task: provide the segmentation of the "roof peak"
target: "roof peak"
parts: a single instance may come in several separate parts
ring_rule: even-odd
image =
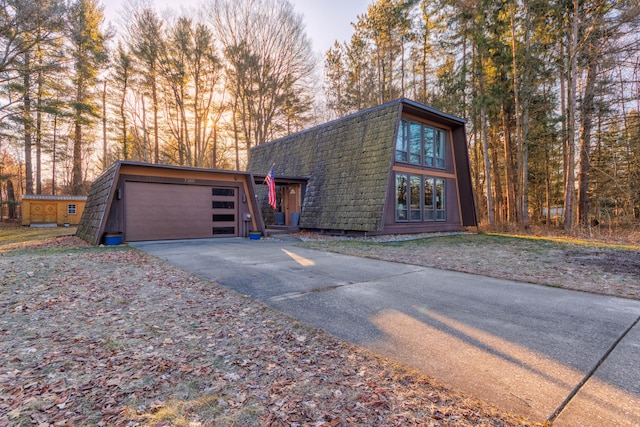
[[[309,128],[280,137],[270,141],[267,141],[259,145],[269,144],[278,141],[294,136],[298,136],[301,134],[311,131],[316,130],[321,127],[327,126],[331,126],[337,122],[373,112],[374,111],[384,109],[396,105],[403,105],[442,118],[449,122],[458,123],[461,125],[467,124],[467,120],[441,111],[421,103],[402,97],[391,101],[351,113],[341,117],[313,126]]]

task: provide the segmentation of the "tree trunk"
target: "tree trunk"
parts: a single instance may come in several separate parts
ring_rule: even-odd
[[[550,228],[551,218],[551,173],[549,165],[550,161],[550,155],[547,143],[545,145],[544,151],[545,155],[545,183],[546,209],[545,222],[546,228]]]
[[[578,206],[578,217],[580,225],[586,227],[589,225],[589,182],[591,166],[590,155],[590,143],[594,110],[595,84],[598,64],[595,55],[591,55],[591,59],[588,67],[581,112],[580,160]],[[593,54],[593,45],[590,44]]]
[[[234,117],[233,122],[233,131],[235,151],[235,166],[236,170],[240,170],[239,151],[239,133],[237,121],[238,121],[236,117],[238,108],[238,95],[236,95],[233,105],[232,110],[232,116]]]
[[[126,115],[125,104],[127,93],[127,85],[128,83],[125,79],[122,94],[120,101],[120,113],[122,124],[122,131],[123,139],[122,144],[123,142],[122,151],[123,159],[128,161],[129,155],[128,141],[127,126],[127,120]]]
[[[492,227],[495,223],[493,200],[491,168],[490,161],[489,147],[487,133],[487,124],[485,107],[482,105],[480,113],[481,117],[481,135],[483,147],[483,152],[485,171],[485,179],[487,203],[487,210],[489,223]]]
[[[158,118],[159,113],[158,109],[157,88],[157,83],[155,74],[155,70],[153,74],[152,87],[153,116],[154,124],[154,163],[159,163],[159,141]]]
[[[213,135],[212,159],[212,168],[215,169],[218,167],[217,161],[218,141],[217,122],[214,122]]]
[[[56,154],[57,146],[57,113],[54,113],[54,117],[52,149],[52,195],[56,195],[56,166],[57,158]]]
[[[42,194],[42,109],[43,89],[44,83],[43,83],[42,60],[41,55],[39,55],[38,63],[37,82],[36,116],[35,142],[36,146],[36,194]]]
[[[524,228],[527,229],[529,225],[529,211],[528,207],[529,203],[529,183],[528,179],[529,151],[528,139],[529,127],[529,115],[528,102],[525,102],[523,108],[522,144],[522,163],[521,176],[522,198],[521,200],[522,204],[522,210],[521,223]]]
[[[72,191],[73,195],[82,195],[82,125],[80,122],[80,117],[76,117],[75,122],[73,153],[72,183]]]
[[[24,52],[24,58],[23,93],[24,91],[23,100],[24,142],[25,158],[25,194],[33,194],[34,190],[33,185],[32,145],[32,129],[31,106],[30,92],[31,92],[30,58],[30,52]]]
[[[510,6],[510,13],[512,52],[513,84],[514,100],[514,107],[516,123],[516,127],[515,132],[516,140],[518,180],[517,193],[517,201],[516,208],[518,221],[521,222],[523,217],[523,203],[522,205],[523,196],[522,192],[523,150],[521,120],[521,109],[519,93],[519,77],[517,59],[517,51],[515,29],[515,15],[514,11],[515,5]]]
[[[506,208],[506,218],[507,222],[511,223],[515,222],[517,218],[516,213],[516,177],[514,173],[513,160],[513,156],[511,146],[511,133],[508,124],[508,114],[504,102],[502,105],[502,123],[504,138],[504,153],[505,175],[505,180],[507,189]]]
[[[15,200],[15,193],[13,183],[10,179],[7,182],[7,199],[9,203],[8,208],[8,219],[16,219],[17,217],[16,207]],[[1,215],[0,218],[1,220]]]
[[[501,177],[499,176],[499,172],[500,168],[497,150],[494,143],[490,145],[492,145],[491,150],[492,162],[493,164],[492,169],[494,172],[495,193],[494,202],[494,208],[497,215],[496,220],[500,223],[504,222],[506,217],[506,213],[504,207],[504,199],[501,181]],[[494,142],[497,138],[496,139],[494,134],[492,139]]]
[[[573,205],[575,176],[575,140],[576,110],[577,66],[578,35],[579,23],[579,9],[578,0],[573,0],[573,7],[572,28],[569,53],[570,64],[569,69],[569,89],[567,111],[568,109],[568,122],[567,129],[568,133],[567,142],[567,154],[565,178],[564,203],[564,229],[570,232],[573,228],[573,224],[574,210]]]
[[[107,82],[106,79],[103,83],[102,104],[102,121],[103,143],[103,152],[102,171],[106,170],[107,166],[107,154],[108,156],[107,147],[107,121],[106,100]]]

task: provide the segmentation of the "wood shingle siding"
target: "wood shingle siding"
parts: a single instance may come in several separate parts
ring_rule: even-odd
[[[93,245],[98,245],[102,234],[103,220],[110,204],[111,199],[115,190],[114,184],[120,168],[120,163],[116,162],[101,175],[97,180],[92,183],[82,217],[76,233],[77,236]]]
[[[301,228],[333,230],[379,231],[382,225],[383,211],[389,177],[395,131],[401,105],[396,102],[374,108],[292,135],[252,148],[248,169],[256,173],[266,173],[274,162],[276,175],[293,176],[309,176],[301,212],[300,224]],[[265,192],[261,191],[258,196],[265,197]]]
[[[267,173],[273,164],[277,184],[292,176],[307,177],[300,219],[301,228],[331,231],[358,232],[377,234],[459,230],[464,226],[477,226],[471,183],[465,129],[465,120],[406,99],[399,99],[280,139],[251,148],[248,170],[258,175]],[[398,173],[424,178],[437,177],[446,180],[446,221],[396,221],[395,178]],[[445,163],[438,166],[395,161],[396,135],[399,123],[402,119],[435,127],[446,136]],[[266,203],[267,191],[262,187],[258,193],[266,223],[271,223],[275,213]]]

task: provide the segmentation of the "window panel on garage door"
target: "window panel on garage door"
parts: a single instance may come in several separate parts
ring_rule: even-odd
[[[238,189],[225,187],[214,187],[211,194],[212,198],[212,233],[214,237],[220,237],[237,236],[237,213]]]

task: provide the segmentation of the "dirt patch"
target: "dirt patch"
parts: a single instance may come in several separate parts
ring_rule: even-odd
[[[429,425],[475,425],[496,426],[531,425],[480,402],[460,395],[437,384],[426,377],[313,329],[240,295],[128,247],[110,248],[89,248],[71,236],[34,243],[0,254],[0,425],[79,426],[213,426],[262,425],[266,426]]]
[[[626,251],[604,251],[593,249],[591,250],[573,250],[564,252],[563,256],[567,263],[577,264],[586,269],[596,269],[603,273],[617,274],[634,277],[640,282],[640,252]]]

